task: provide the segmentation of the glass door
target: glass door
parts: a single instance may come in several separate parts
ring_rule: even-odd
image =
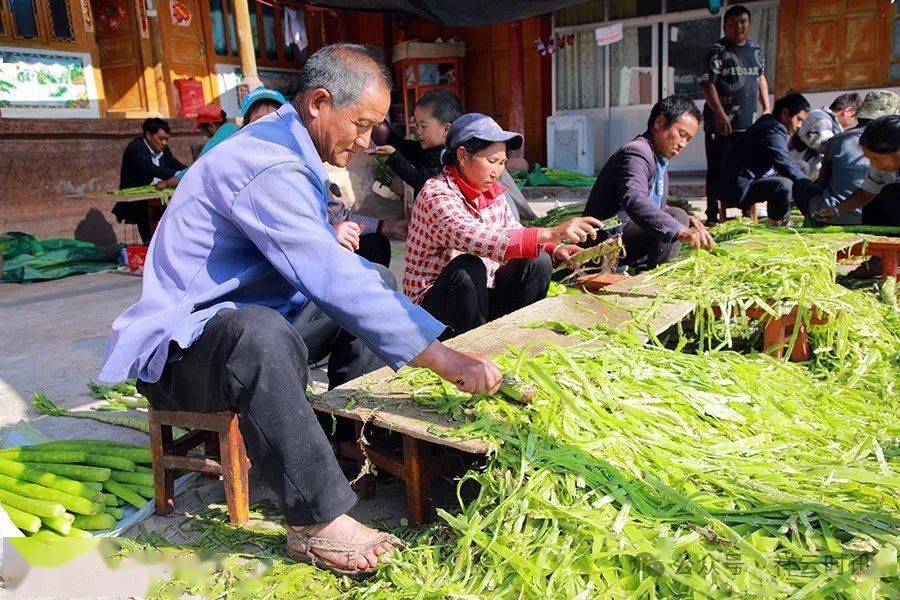
[[[645,130],[647,117],[651,108],[659,98],[659,22],[647,25],[625,27],[623,31],[623,39],[608,46],[609,108],[607,127],[607,136],[605,147],[611,152],[620,147]]]
[[[721,20],[718,16],[710,18],[675,22],[666,24],[666,37],[663,41],[665,70],[663,74],[663,88],[665,95],[678,94],[687,96],[695,100],[703,100],[704,96],[700,84],[701,78],[707,68],[706,61],[710,49],[721,37]]]

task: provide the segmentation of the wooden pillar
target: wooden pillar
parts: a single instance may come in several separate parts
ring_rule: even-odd
[[[234,6],[236,26],[243,81],[238,92],[238,101],[240,102],[244,95],[261,84],[258,76],[248,4],[249,0],[234,0]]]
[[[510,58],[509,64],[510,72],[510,89],[508,113],[508,130],[524,134],[525,125],[524,110],[525,87],[524,82],[524,58],[522,20],[508,22],[508,50]],[[514,157],[524,157],[524,144],[522,149],[509,153]]]
[[[173,93],[168,90],[167,64],[159,15],[160,2],[156,2],[156,10],[147,10],[149,36],[150,40],[153,77],[155,86],[156,108],[161,116],[168,117],[177,114],[177,108],[174,104]],[[150,102],[151,94],[148,92],[148,110],[154,109]]]

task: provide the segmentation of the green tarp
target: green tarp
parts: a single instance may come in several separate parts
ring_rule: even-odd
[[[39,240],[32,235],[20,232],[9,232],[0,236],[0,250],[3,256],[2,276],[0,282],[26,282],[58,279],[70,275],[95,272],[117,268],[118,248],[111,250],[100,250],[92,243],[70,239],[58,238]]]
[[[556,169],[542,168],[540,164],[535,164],[529,172],[520,171],[512,174],[519,188],[527,186],[532,187],[590,187],[594,185],[596,178],[579,173],[562,169]]]

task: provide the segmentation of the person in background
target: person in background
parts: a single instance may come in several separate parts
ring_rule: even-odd
[[[127,146],[123,154],[120,172],[119,189],[154,185],[159,189],[176,186],[180,180],[177,174],[187,167],[174,157],[168,145],[171,134],[170,125],[165,120],[158,118],[147,118],[142,125],[142,135],[132,140]],[[116,202],[112,210],[118,221],[137,225],[140,236],[144,244],[148,244],[152,234],[147,201]]]
[[[791,158],[787,149],[788,137],[798,130],[809,113],[810,104],[802,94],[790,94],[775,101],[773,113],[764,115],[745,132],[740,143],[732,147],[724,159],[718,183],[719,197],[726,207],[739,207],[747,215],[752,205],[767,202],[767,222],[771,227],[787,223],[792,197],[792,187],[795,182],[808,179]]]
[[[505,189],[498,181],[507,161],[507,151],[520,148],[524,142],[521,134],[505,131],[491,118],[476,112],[457,118],[447,133],[446,167],[441,173],[427,181],[416,200],[409,226],[403,289],[410,298],[448,326],[441,339],[458,335],[544,298],[548,291],[553,263],[563,263],[582,250],[577,246],[562,241],[582,242],[595,237],[600,221],[590,217],[577,217],[553,228],[523,228],[514,218],[505,197]]]
[[[396,369],[409,363],[427,368],[469,393],[492,393],[500,387],[501,374],[491,360],[473,353],[459,353],[436,341],[444,326],[389,285],[390,272],[342,249],[325,218],[327,179],[324,161],[340,168],[369,146],[372,128],[384,119],[390,104],[391,75],[378,48],[349,44],[326,46],[309,57],[298,77],[300,91],[293,103],[241,130],[189,171],[174,196],[147,256],[140,299],[117,318],[109,338],[100,380],[113,382],[137,376],[139,388],[156,410],[235,412],[250,459],[274,491],[286,516],[286,555],[352,577],[372,574],[383,555],[401,543],[393,536],[367,527],[347,514],[358,501],[307,398],[308,363],[329,354],[329,386],[338,385],[385,363]],[[331,332],[293,323],[299,311],[310,303],[317,306]]]
[[[817,220],[828,220],[840,213],[846,213],[862,207],[862,221],[863,225],[888,226],[900,226],[900,115],[892,114],[886,116],[882,116],[868,123],[860,136],[859,140],[863,153],[869,162],[869,169],[860,187],[842,203],[836,207],[826,207],[816,214]]]
[[[453,122],[462,115],[462,103],[456,95],[447,90],[437,89],[424,94],[416,104],[414,112],[416,140],[402,139],[391,130],[388,137],[389,145],[381,145],[366,151],[370,154],[387,157],[386,164],[405,182],[412,187],[416,198],[427,180],[441,172],[444,168],[440,158],[444,150],[448,131]]]
[[[327,215],[328,222],[332,224],[339,242],[346,248],[375,263],[389,268],[391,253],[391,249],[388,236],[403,240],[406,235],[406,221],[388,221],[354,213],[348,209],[340,199],[341,193],[337,185],[329,184]],[[258,87],[245,97],[241,107],[243,123],[245,127],[278,110],[287,101],[279,91],[262,87]]]
[[[269,114],[277,111],[287,101],[282,93],[276,90],[259,86],[246,95],[241,103],[240,109],[242,120],[242,125],[245,126]]]
[[[861,99],[858,93],[849,93],[838,96],[828,108],[812,110],[799,129],[791,137],[788,145],[792,158],[811,181],[817,179],[820,173],[822,161],[828,141],[838,134],[856,125]]]
[[[668,188],[668,162],[682,151],[696,134],[703,116],[692,100],[687,97],[672,95],[657,103],[651,110],[646,131],[618,150],[607,162],[597,177],[583,215],[605,220],[617,214],[624,225],[622,236],[626,254],[621,264],[638,268],[652,268],[677,256],[683,243],[695,248],[713,248],[713,239],[700,221],[680,208],[667,206]]]
[[[753,124],[760,115],[770,112],[769,94],[765,71],[765,58],[763,50],[757,43],[748,39],[750,28],[750,11],[742,5],[733,5],[725,12],[723,21],[724,37],[712,47],[707,57],[706,70],[702,76],[701,85],[705,99],[704,115],[705,144],[707,163],[706,189],[707,195],[707,225],[717,223],[719,216],[718,205],[719,195],[716,189],[724,157],[740,138],[743,132]]]
[[[227,121],[227,113],[218,106],[214,104],[209,104],[200,109],[196,118],[196,129],[200,131],[209,138],[201,150],[197,157],[198,158],[204,155],[217,145],[238,131],[239,127],[234,123]]]
[[[827,142],[819,178],[814,182],[802,180],[793,185],[793,199],[804,215],[814,217],[828,207],[837,207],[847,200],[862,184],[869,169],[869,163],[860,144],[860,137],[868,124],[875,119],[900,112],[900,96],[887,90],[878,90],[867,93],[857,115],[858,125],[836,135]],[[860,224],[862,217],[862,209],[858,207],[850,211],[839,214],[828,222],[834,224]]]

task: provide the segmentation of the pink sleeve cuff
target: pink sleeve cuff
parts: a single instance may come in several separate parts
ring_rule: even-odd
[[[538,229],[533,227],[528,228],[514,229],[509,232],[509,241],[503,259],[505,261],[518,258],[537,258],[539,250],[537,241],[538,233]]]

